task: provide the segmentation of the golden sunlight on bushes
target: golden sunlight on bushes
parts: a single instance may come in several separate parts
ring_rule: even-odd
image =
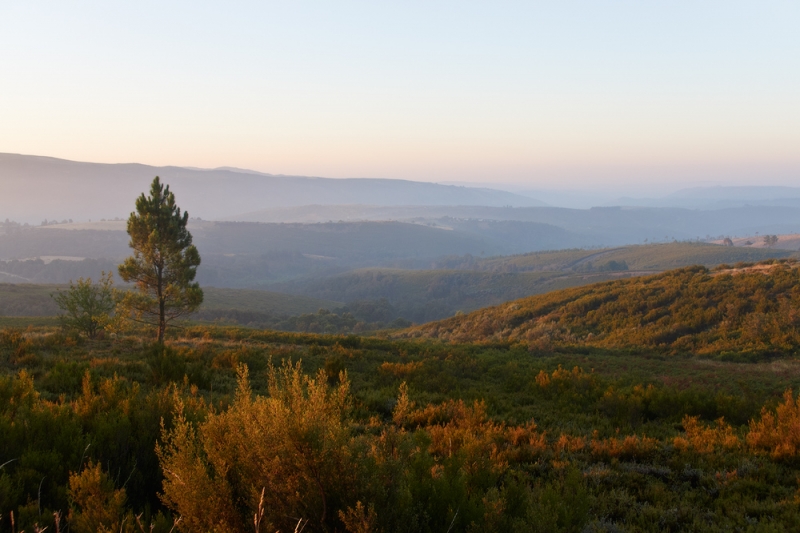
[[[121,532],[133,532],[133,515],[126,509],[126,494],[125,489],[115,489],[114,482],[101,468],[100,464],[89,463],[80,474],[71,474],[69,480],[69,491],[74,507],[69,516],[70,530],[76,533]]]
[[[605,439],[598,439],[595,431],[595,436],[591,442],[590,447],[593,458],[601,460],[619,459],[630,460],[642,459],[651,455],[658,449],[660,442],[656,439],[644,436],[630,435],[620,438],[613,437]]]
[[[344,374],[336,387],[329,389],[324,371],[312,378],[303,374],[299,365],[286,364],[280,369],[270,369],[269,397],[252,397],[246,367],[239,368],[239,386],[234,403],[227,412],[210,414],[197,430],[180,414],[173,430],[164,434],[165,444],[156,449],[165,473],[164,500],[186,520],[184,527],[187,531],[216,531],[245,530],[245,520],[237,510],[243,506],[251,509],[247,516],[254,516],[264,489],[265,530],[273,529],[291,530],[297,522],[286,517],[309,517],[323,525],[332,511],[341,507],[339,498],[351,492],[356,482],[351,450],[347,447],[349,436],[345,421],[349,398],[349,382]]]
[[[775,413],[762,408],[761,420],[752,420],[749,425],[749,432],[747,436],[747,442],[753,450],[766,452],[776,459],[788,459],[797,457],[800,446],[800,399],[794,399],[791,388],[783,394],[783,402],[777,406]]]
[[[753,520],[799,525],[796,461],[800,450],[800,402],[787,390],[777,408],[771,398],[795,380],[796,363],[745,365],[703,361],[703,375],[670,358],[583,356],[534,357],[522,346],[498,349],[364,339],[313,337],[290,334],[201,329],[164,347],[105,340],[89,347],[82,345],[58,356],[63,333],[0,335],[0,355],[14,373],[0,378],[0,530],[7,532],[12,509],[19,531],[57,531],[58,519],[68,531],[165,532],[175,531],[330,532],[460,531],[467,532],[615,530],[610,526],[638,531],[745,530]],[[719,384],[757,371],[767,374],[745,394]],[[30,369],[13,367],[8,361],[26,342],[25,355],[47,362]],[[646,368],[656,377],[672,367],[671,383],[640,379]],[[318,372],[305,375],[297,359]],[[708,384],[702,376],[720,378]]]
[[[379,368],[380,372],[388,374],[400,379],[405,379],[422,368],[424,363],[421,361],[412,361],[407,363],[398,363],[384,362]]]
[[[701,266],[686,267],[651,276],[605,282],[533,296],[399,332],[395,336],[433,338],[456,343],[523,343],[530,351],[546,352],[563,346],[587,346],[610,349],[645,349],[669,353],[736,354],[746,357],[787,353],[800,347],[800,289],[800,269],[794,260],[770,260],[758,265],[766,268],[742,271],[720,270],[713,272]]]
[[[685,416],[682,422],[685,432],[685,436],[677,436],[673,441],[675,448],[681,451],[687,451],[691,450],[701,454],[706,454],[714,452],[719,449],[730,450],[738,448],[741,444],[732,427],[721,418],[717,420],[715,427],[705,426],[699,422],[699,417]]]

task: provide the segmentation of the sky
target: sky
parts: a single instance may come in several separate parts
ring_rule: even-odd
[[[334,177],[371,177],[513,186],[520,189],[625,187],[663,190],[694,184],[800,185],[800,1],[672,1],[380,2],[224,2],[36,2],[0,2],[0,151],[96,162],[245,168],[272,173]]]

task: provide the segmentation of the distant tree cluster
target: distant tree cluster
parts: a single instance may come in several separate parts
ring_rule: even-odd
[[[629,270],[628,263],[624,260],[611,260],[596,266],[592,261],[587,261],[573,268],[574,271],[579,272],[616,272]]]
[[[46,262],[41,259],[30,259],[26,260],[20,260],[0,261],[0,270],[18,277],[24,282],[37,283],[53,283],[62,284],[78,278],[87,278],[98,279],[102,271],[110,271],[116,268],[116,262],[108,259],[85,259],[80,261],[57,259]]]
[[[24,229],[27,229],[31,226],[27,223],[21,224],[6,218],[4,222],[0,222],[0,234],[14,234]]]

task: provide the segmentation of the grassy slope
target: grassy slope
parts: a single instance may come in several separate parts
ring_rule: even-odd
[[[235,310],[288,315],[293,315],[316,312],[320,308],[335,308],[342,305],[338,302],[266,291],[204,287],[204,303],[200,310],[237,309]],[[25,284],[0,284],[0,316],[9,317],[40,317],[58,315],[60,310],[49,295],[66,286]]]
[[[292,295],[268,291],[206,287],[204,291],[204,303],[201,309],[233,309],[266,313],[295,315],[315,312],[321,308],[332,309],[343,305],[339,302],[308,297]]]
[[[410,270],[379,268],[359,269],[330,277],[287,285],[285,290],[319,298],[348,302],[387,298],[401,316],[419,323],[445,318],[459,311],[470,311],[520,298],[583,285],[697,264],[708,266],[729,263],[788,257],[792,253],[785,250],[748,249],[689,243],[672,243],[597,250],[567,250],[474,260],[467,258],[459,265],[459,258],[447,258],[441,263],[452,268],[425,270]],[[597,270],[610,261],[626,262],[629,271],[605,272]],[[588,269],[590,261],[595,268]]]
[[[480,260],[479,264],[482,269],[499,269],[505,266],[513,266],[520,270],[559,270],[569,268],[579,262],[590,260],[597,266],[612,261],[625,261],[631,270],[664,270],[693,265],[715,266],[723,263],[750,262],[791,257],[795,252],[786,250],[755,248],[731,247],[701,243],[667,243],[592,250],[565,250],[542,252]]]
[[[58,307],[53,300],[50,295],[58,290],[59,286],[53,285],[25,284],[10,284],[2,283],[0,287],[0,316],[52,316],[59,313]]]
[[[800,270],[795,263],[776,263],[762,269],[709,271],[703,267],[688,267],[653,276],[613,281],[526,298],[443,321],[414,328],[398,335],[416,337],[426,337],[461,342],[522,342],[533,348],[546,349],[555,345],[666,350],[674,352],[768,354],[791,353],[800,348],[800,336],[797,330],[800,318],[796,310],[800,307]]]
[[[785,250],[737,248],[705,244],[685,243],[672,243],[670,244],[628,247],[614,252],[603,258],[609,260],[625,261],[631,269],[640,270],[663,270],[693,265],[714,266],[725,263],[754,262],[773,258],[780,259],[792,256],[793,252]]]
[[[583,284],[607,280],[623,274],[604,273],[575,275],[558,272],[533,272],[511,273],[456,270],[411,270],[374,268],[362,269],[331,277],[309,282],[298,289],[304,293],[314,297],[348,302],[363,300],[388,299],[402,317],[418,322],[423,322],[444,318],[458,311],[468,311],[531,295]]]

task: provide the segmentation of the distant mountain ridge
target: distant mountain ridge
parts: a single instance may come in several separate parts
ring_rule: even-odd
[[[435,205],[535,206],[544,204],[534,199],[504,191],[392,179],[375,179],[363,178],[341,179],[266,174],[242,169],[223,168],[206,170],[174,166],[155,167],[136,163],[122,164],[107,164],[78,162],[48,157],[13,154],[0,154],[0,183],[4,192],[0,197],[0,219],[8,218],[20,222],[36,223],[44,219],[91,219],[125,217],[133,210],[135,198],[147,189],[154,176],[159,175],[175,192],[179,205],[194,217],[216,219],[268,208],[314,204]]]
[[[548,248],[566,248],[578,246],[613,246],[649,242],[695,239],[722,236],[746,236],[760,234],[789,234],[800,233],[800,208],[787,206],[749,206],[703,210],[699,209],[610,206],[587,209],[575,209],[548,207],[435,206],[312,205],[274,209],[266,209],[234,216],[231,220],[271,223],[285,222],[314,223],[333,221],[402,221],[449,227],[464,225],[466,220],[487,221],[514,221],[554,226],[571,234],[569,238]],[[531,247],[530,251],[543,248]]]
[[[637,198],[623,197],[603,204],[610,205],[650,207],[678,207],[682,208],[712,210],[748,206],[765,206],[800,207],[800,187],[776,186],[709,186],[684,188],[664,196],[655,198]]]

